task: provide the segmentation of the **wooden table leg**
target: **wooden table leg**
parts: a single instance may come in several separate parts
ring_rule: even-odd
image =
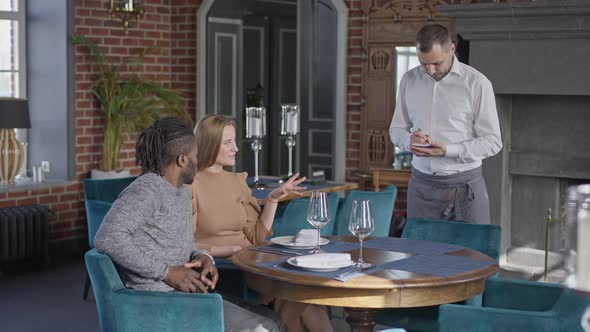
[[[378,309],[357,308],[353,308],[347,307],[345,309],[348,315],[346,321],[349,325],[351,329],[351,332],[372,332],[376,324],[375,319]]]
[[[380,183],[380,174],[379,170],[374,170],[373,173],[373,183],[374,191],[377,192],[379,191]]]

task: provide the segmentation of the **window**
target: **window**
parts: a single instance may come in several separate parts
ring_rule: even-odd
[[[26,53],[25,49],[26,45],[25,36],[25,0],[0,0],[0,97],[26,98]]]
[[[0,97],[21,98],[26,98],[26,28],[25,21],[26,13],[25,0],[0,0]],[[27,165],[27,156],[28,134],[26,129],[15,129],[16,135],[25,147],[25,162],[22,167],[20,172],[17,176],[17,180],[21,179],[24,175],[26,178]]]
[[[410,69],[414,68],[420,64],[418,59],[416,47],[412,46],[412,47],[395,47],[396,59],[396,82],[395,86],[396,98],[399,90],[399,86],[402,76]]]

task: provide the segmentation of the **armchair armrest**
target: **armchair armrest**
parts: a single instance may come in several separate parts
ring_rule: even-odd
[[[553,311],[543,312],[511,310],[503,309],[474,307],[459,305],[446,304],[440,306],[438,322],[439,328],[439,332],[479,332],[484,332],[501,331],[506,332],[515,331],[535,331],[539,332],[546,331],[559,331],[559,326],[557,316]]]
[[[137,330],[168,331],[224,331],[223,299],[219,294],[200,294],[176,292],[164,292],[142,291],[127,289],[121,289],[116,291],[113,297],[113,305],[117,308],[115,320],[118,330],[125,331]]]
[[[518,310],[541,311],[550,310],[553,306],[563,291],[563,289],[560,285],[529,281],[501,279],[494,278],[486,280],[486,286],[483,297],[483,307],[489,307]]]

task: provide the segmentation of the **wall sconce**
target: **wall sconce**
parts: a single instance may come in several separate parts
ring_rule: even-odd
[[[112,18],[116,18],[118,16],[121,20],[126,34],[128,33],[128,29],[131,25],[130,20],[134,18],[137,22],[141,17],[142,19],[144,14],[144,10],[141,5],[139,0],[110,0],[110,5],[109,12]]]

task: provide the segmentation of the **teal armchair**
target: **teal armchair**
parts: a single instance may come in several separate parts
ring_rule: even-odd
[[[499,259],[501,232],[500,226],[494,225],[483,225],[460,222],[429,219],[411,219],[407,220],[402,234],[402,238],[434,241],[458,245],[479,251],[496,260]],[[439,313],[439,306],[430,306],[426,307],[389,309],[381,311],[377,319],[378,323],[390,326],[399,326],[411,331],[437,331],[437,324]],[[469,306],[481,306],[482,295],[464,301]]]
[[[99,253],[96,249],[92,249],[85,254],[86,265],[91,279],[95,295],[101,329],[101,331],[117,332],[134,331],[205,331],[220,332],[224,331],[223,306],[223,300],[219,294],[197,294],[177,292],[160,292],[142,291],[127,289],[122,282],[111,259],[107,256]]]
[[[88,237],[89,247],[94,249],[94,238],[97,231],[105,216],[108,212],[112,204],[118,197],[121,192],[132,182],[137,178],[136,176],[112,179],[84,179],[85,206],[87,221]],[[83,300],[87,298],[90,287],[90,279],[87,274],[86,277],[83,294]]]
[[[95,200],[113,203],[118,197],[121,192],[138,177],[135,176],[110,179],[88,179],[84,180],[84,184],[85,200]]]
[[[556,284],[551,284],[531,281],[500,279],[488,279],[483,297],[483,305],[479,307],[464,306],[451,304],[441,305],[438,319],[439,331],[444,332],[460,332],[464,331],[475,332],[490,332],[494,331],[511,332],[525,332],[529,331],[542,332],[570,332],[583,331],[580,324],[583,313],[590,305],[590,296],[581,294]]]
[[[375,224],[375,229],[371,235],[374,236],[389,236],[391,221],[398,189],[394,186],[389,186],[380,192],[354,190],[349,192],[347,196],[342,203],[337,213],[334,231],[333,235],[350,235],[348,225],[354,199],[355,200],[371,200],[372,212]]]
[[[478,251],[496,260],[499,260],[501,230],[500,226],[491,224],[485,225],[468,223],[457,221],[450,221],[430,219],[416,219],[410,218],[407,221],[401,236],[403,238],[426,240],[458,245]]]
[[[275,217],[272,228],[273,236],[282,236],[295,235],[302,229],[314,229],[307,221],[307,209],[309,201],[309,198],[300,198],[298,199],[290,200],[287,206],[280,217]],[[332,235],[338,207],[339,203],[339,196],[335,193],[328,193],[328,207],[330,215],[330,221],[321,230],[320,234],[323,236],[328,236]]]

